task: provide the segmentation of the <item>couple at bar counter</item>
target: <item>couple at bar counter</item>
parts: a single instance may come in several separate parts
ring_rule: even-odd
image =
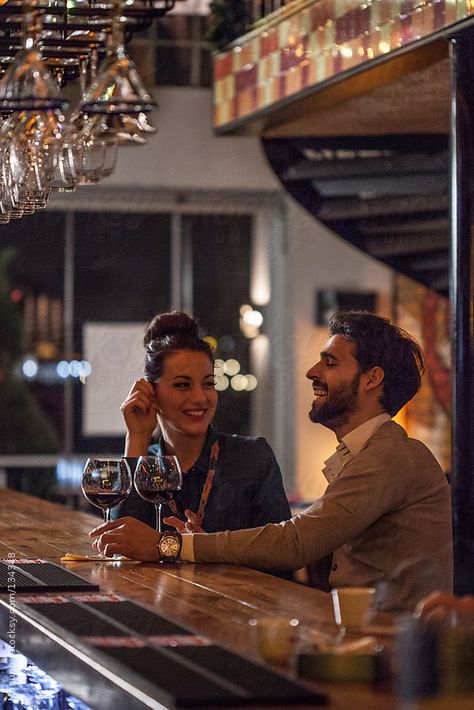
[[[418,391],[423,373],[423,357],[417,342],[386,319],[369,313],[339,312],[331,317],[328,339],[317,363],[306,373],[314,389],[310,420],[333,430],[339,442],[336,451],[325,463],[324,474],[328,482],[326,492],[305,511],[287,519],[232,531],[224,524],[220,532],[200,532],[203,527],[195,509],[189,510],[186,524],[174,517],[167,518],[177,529],[173,555],[180,550],[180,559],[187,562],[240,564],[260,570],[296,570],[333,554],[329,582],[332,587],[353,586],[375,586],[377,590],[377,608],[385,610],[412,610],[423,597],[437,589],[450,590],[452,583],[452,536],[450,490],[445,475],[433,456],[421,442],[411,438],[392,418]],[[108,555],[118,553],[145,561],[166,560],[171,533],[158,533],[136,518],[128,516],[98,527],[90,533],[95,547]],[[156,414],[162,377],[166,377],[172,358],[182,357],[174,376],[190,381],[186,368],[194,348],[185,346],[178,351],[171,350],[165,357],[165,375],[148,376],[133,404],[133,391],[124,406],[124,416],[128,407],[149,413],[150,426]],[[197,419],[205,409],[190,400],[180,410]],[[137,450],[128,444],[127,455],[139,455],[149,442],[144,441]],[[196,450],[183,465],[185,469],[200,452]],[[242,472],[250,464],[241,460]],[[210,390],[212,367],[208,372]]]

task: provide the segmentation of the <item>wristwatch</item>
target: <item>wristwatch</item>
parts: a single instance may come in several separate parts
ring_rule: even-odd
[[[175,562],[179,556],[181,549],[181,534],[177,532],[166,532],[161,535],[157,545],[160,561],[165,562]]]

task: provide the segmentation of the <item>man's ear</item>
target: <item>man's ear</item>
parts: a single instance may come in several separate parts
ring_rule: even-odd
[[[374,389],[382,384],[384,379],[384,370],[379,366],[375,366],[364,372],[362,376],[367,390],[370,390]]]

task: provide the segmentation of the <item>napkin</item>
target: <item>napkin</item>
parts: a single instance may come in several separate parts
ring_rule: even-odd
[[[74,562],[81,561],[94,562],[115,561],[113,562],[122,561],[134,561],[129,558],[121,555],[110,557],[105,557],[98,555],[81,555],[70,553],[66,553],[60,560],[60,562]]]

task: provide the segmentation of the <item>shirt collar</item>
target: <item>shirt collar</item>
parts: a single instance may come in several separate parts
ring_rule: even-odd
[[[211,447],[218,437],[217,430],[210,424],[207,434],[205,442],[198,459],[192,467],[192,469],[198,470],[200,472],[207,473],[209,466],[209,462]],[[159,448],[158,455],[163,455],[166,453],[164,440],[162,435],[161,435],[157,444],[158,448]]]
[[[349,450],[352,456],[354,456],[360,452],[368,440],[373,436],[380,426],[391,419],[390,415],[386,412],[383,412],[360,425],[343,437],[341,441]]]
[[[354,456],[360,452],[366,443],[378,429],[383,424],[391,419],[390,415],[385,412],[374,417],[360,425],[343,437],[332,456],[324,462],[325,464],[322,473],[329,482],[337,478],[343,468]]]

